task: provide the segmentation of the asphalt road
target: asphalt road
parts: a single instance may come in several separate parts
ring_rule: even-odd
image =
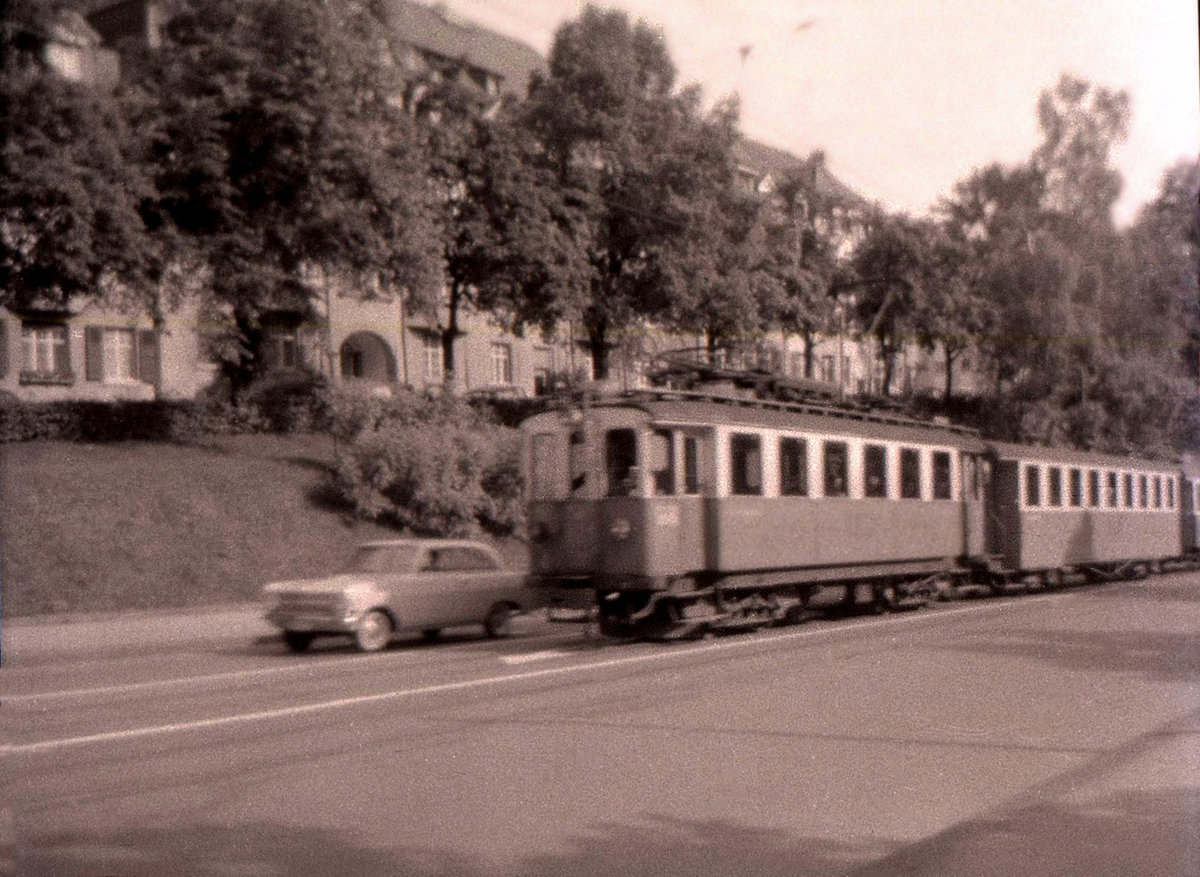
[[[403,641],[380,655],[360,656],[335,643],[302,657],[253,639],[169,641],[88,649],[8,664],[0,675],[1,871],[23,875],[689,875],[1000,875],[1197,874],[1200,865],[1200,581],[1190,572],[1131,583],[1020,598],[952,603],[889,617],[826,621],[691,644],[591,645],[578,628],[527,621],[515,639],[492,643],[468,631],[435,645]]]

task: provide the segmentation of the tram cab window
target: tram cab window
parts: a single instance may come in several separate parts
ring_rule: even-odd
[[[1156,475],[1153,480],[1154,488],[1154,500],[1153,504],[1155,508],[1161,508],[1163,504],[1163,500],[1162,477]]]
[[[933,454],[933,493],[934,499],[952,499],[951,455],[947,452],[936,451]]]
[[[848,495],[848,447],[845,442],[827,441],[823,445],[824,496],[831,497]]]
[[[1173,475],[1165,479],[1166,487],[1166,493],[1167,507],[1173,509],[1174,509],[1176,504],[1175,497],[1175,479]]]
[[[763,489],[761,439],[756,435],[736,433],[731,436],[730,453],[732,493],[736,495],[762,495]]]
[[[649,437],[646,451],[648,467],[650,471],[655,495],[673,495],[675,491],[675,469],[672,433],[666,430],[654,430]]]
[[[901,498],[906,499],[921,499],[920,473],[920,452],[914,448],[902,448],[900,452],[900,478]]]
[[[779,445],[780,477],[780,494],[786,496],[804,496],[808,494],[807,450],[807,443],[804,439],[790,438],[781,438]]]
[[[636,435],[632,429],[614,429],[607,432],[605,440],[605,456],[607,480],[607,496],[620,496],[631,495],[637,492],[637,470]]]
[[[865,497],[879,498],[886,497],[888,492],[886,449],[882,446],[868,444],[864,448],[864,493]]]
[[[1124,478],[1124,505],[1128,508],[1132,508],[1135,502],[1134,489],[1134,476],[1130,473],[1125,473]]]
[[[1040,486],[1040,470],[1038,466],[1034,465],[1030,465],[1025,468],[1025,502],[1027,506],[1034,507],[1041,505]]]
[[[1088,470],[1088,506],[1094,508],[1099,506],[1100,502],[1100,475],[1099,470]]]
[[[1110,471],[1107,473],[1105,506],[1111,508],[1116,508],[1119,504],[1118,474]]]
[[[1069,470],[1069,504],[1074,507],[1079,507],[1083,505],[1083,474],[1081,470],[1074,468]]]
[[[1059,467],[1050,467],[1048,471],[1049,491],[1049,505],[1060,508],[1063,504],[1063,486],[1062,469]]]

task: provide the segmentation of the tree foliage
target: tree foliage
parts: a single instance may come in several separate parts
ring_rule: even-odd
[[[138,84],[154,134],[149,158],[159,196],[157,208],[187,242],[188,254],[207,266],[215,296],[234,321],[229,369],[244,380],[256,372],[258,356],[255,340],[263,313],[275,309],[308,310],[314,294],[313,280],[342,276],[380,280],[385,287],[426,289],[439,282],[432,188],[418,138],[398,99],[403,87],[398,51],[380,21],[361,5],[350,1],[274,3],[266,0],[193,0],[188,11],[174,18],[168,30],[171,46],[149,58]]]
[[[16,3],[6,6],[1,19],[3,45],[0,52],[0,306],[66,308],[73,298],[106,292],[109,297],[145,310],[149,302],[138,295],[160,267],[160,254],[143,208],[152,191],[137,159],[138,134],[129,123],[120,100],[111,92],[68,81],[27,58],[18,41],[29,30],[46,32],[57,13],[38,4]]]

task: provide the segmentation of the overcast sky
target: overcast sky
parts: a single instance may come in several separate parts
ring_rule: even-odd
[[[747,135],[802,155],[823,148],[833,172],[866,196],[894,208],[920,213],[974,168],[997,160],[1008,164],[1026,159],[1038,142],[1035,99],[1065,71],[1131,94],[1133,113],[1130,135],[1115,159],[1127,182],[1116,215],[1122,223],[1156,193],[1162,171],[1180,157],[1195,159],[1200,148],[1200,67],[1196,0],[610,0],[599,5],[621,8],[661,29],[683,81],[701,83],[709,99],[736,92],[742,97],[742,129]],[[577,16],[586,4],[580,0],[446,0],[445,5],[461,16],[520,39],[546,54],[559,23]]]

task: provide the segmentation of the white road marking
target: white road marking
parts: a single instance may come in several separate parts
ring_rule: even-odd
[[[154,736],[313,714],[331,710],[410,698],[422,695],[446,693],[553,676],[661,661],[809,638],[832,636],[879,626],[896,626],[986,611],[1002,611],[1031,605],[1036,602],[1066,599],[1068,594],[1035,597],[1016,601],[942,610],[934,613],[918,613],[868,620],[849,625],[839,625],[779,634],[768,638],[738,637],[686,647],[671,647],[630,656],[515,673],[330,700],[281,708],[221,716],[205,719],[21,744],[0,744],[0,756],[38,753],[92,744],[125,741]]]
[[[542,650],[528,653],[507,655],[501,656],[500,659],[503,663],[510,664],[520,664],[543,660],[569,656],[572,652],[557,650]]]
[[[277,674],[296,674],[329,665],[340,665],[357,663],[363,661],[379,661],[384,655],[360,655],[332,658],[323,660],[301,659],[304,663],[297,663],[286,666],[217,673],[203,675],[134,682],[87,688],[16,694],[0,694],[0,703],[35,701],[94,695],[106,695],[158,688],[231,680]],[[408,652],[387,656],[393,658],[401,657],[411,658],[414,653]]]

